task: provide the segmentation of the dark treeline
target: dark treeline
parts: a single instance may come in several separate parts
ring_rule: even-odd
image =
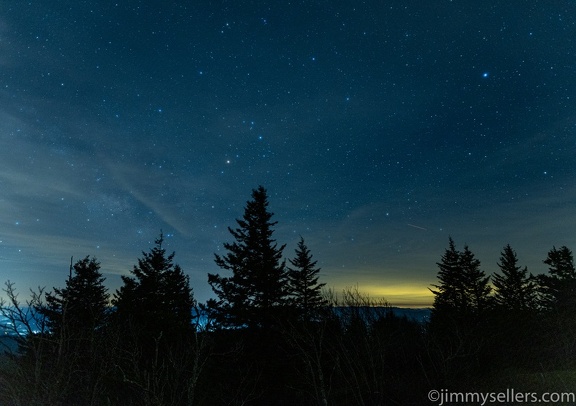
[[[435,298],[429,323],[422,323],[395,316],[385,302],[374,300],[351,288],[337,295],[319,282],[319,268],[302,236],[292,257],[285,262],[284,248],[273,239],[274,225],[265,188],[255,189],[236,228],[228,228],[233,241],[224,245],[226,253],[214,257],[223,274],[207,274],[215,297],[206,303],[197,303],[187,276],[164,247],[162,234],[123,280],[122,286],[112,294],[106,289],[98,260],[87,256],[74,264],[63,288],[32,291],[29,299],[21,303],[13,284],[7,281],[1,310],[16,330],[28,329],[28,334],[17,336],[18,354],[6,353],[0,360],[0,405],[385,405],[430,404],[426,394],[432,389],[491,391],[513,388],[533,392],[573,389],[576,356],[576,273],[571,251],[565,247],[551,249],[545,261],[549,272],[535,276],[519,264],[515,251],[508,245],[503,248],[497,274],[486,276],[468,245],[460,252],[452,239],[438,263],[438,282],[430,288]]]

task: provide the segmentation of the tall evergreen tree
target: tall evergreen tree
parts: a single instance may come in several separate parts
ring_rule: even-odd
[[[116,317],[122,321],[132,323],[139,328],[146,331],[148,335],[169,334],[177,332],[187,331],[191,326],[192,320],[192,312],[195,302],[189,280],[179,265],[173,263],[174,252],[168,256],[162,245],[164,241],[162,233],[159,238],[155,240],[155,246],[148,252],[142,252],[143,257],[139,259],[131,272],[133,276],[121,276],[124,284],[114,295],[113,303],[116,307]]]
[[[542,347],[543,331],[549,331],[549,328],[544,327],[537,311],[538,307],[538,287],[535,279],[528,271],[527,267],[520,267],[516,253],[508,243],[502,250],[500,260],[497,264],[500,269],[500,273],[493,273],[492,278],[494,289],[494,310],[491,314],[490,322],[486,329],[488,353],[492,358],[491,364],[496,368],[505,368],[511,365],[537,365],[549,356]]]
[[[115,294],[113,303],[116,307],[113,326],[119,337],[118,363],[116,381],[120,386],[114,393],[117,404],[162,404],[179,405],[190,404],[189,400],[193,393],[195,375],[194,368],[198,365],[193,362],[199,355],[191,344],[193,333],[192,319],[195,302],[188,278],[179,265],[173,263],[174,253],[168,255],[163,247],[164,240],[162,233],[149,252],[142,252],[142,256],[131,272],[132,276],[122,276],[123,285]]]
[[[576,310],[576,273],[572,251],[565,246],[558,248],[554,247],[548,252],[547,258],[543,261],[548,267],[548,273],[538,275],[540,305],[542,310],[541,324],[543,328],[541,335],[545,341],[540,346],[547,362],[551,360],[564,368],[573,368],[576,357],[576,320],[573,315]]]
[[[495,302],[499,307],[513,311],[534,309],[536,305],[537,286],[532,275],[528,273],[527,267],[522,268],[518,263],[516,252],[507,244],[501,253],[500,262],[497,264],[501,272],[493,274],[492,279],[495,290],[494,297]]]
[[[433,285],[434,289],[430,289],[435,296],[432,313],[432,319],[441,318],[463,319],[471,316],[475,317],[486,311],[490,303],[490,296],[491,288],[489,284],[490,279],[480,268],[480,261],[475,258],[469,247],[465,246],[463,252],[457,252],[453,239],[449,238],[449,246],[438,264],[439,269],[438,274],[439,284]]]
[[[36,374],[40,373],[39,369],[45,369],[42,373],[48,377],[46,383],[58,389],[62,404],[91,404],[101,391],[100,384],[109,368],[104,333],[104,329],[107,324],[109,309],[109,296],[104,285],[104,278],[100,272],[100,265],[96,259],[88,256],[74,264],[73,271],[62,289],[54,288],[53,292],[46,294],[46,304],[37,308],[38,312],[44,316],[49,330],[49,338],[43,342],[51,349],[51,357],[44,359],[38,359],[39,353],[35,353]],[[43,340],[43,338],[31,336],[29,340]],[[40,348],[37,346],[31,345],[26,348]]]
[[[104,285],[104,278],[100,272],[100,263],[95,259],[88,256],[76,262],[73,267],[73,273],[66,282],[66,287],[61,289],[55,287],[53,292],[46,294],[46,306],[37,310],[46,317],[47,326],[53,335],[69,338],[86,338],[92,336],[95,330],[102,328],[105,324],[108,311],[109,296]]]
[[[293,303],[301,315],[306,319],[310,317],[314,311],[327,305],[327,301],[322,296],[320,292],[325,283],[318,283],[318,275],[321,269],[316,267],[317,261],[313,261],[310,251],[306,245],[304,240],[301,236],[295,251],[295,258],[288,260],[292,266],[288,268],[288,277]]]
[[[546,258],[543,262],[549,266],[548,274],[539,275],[539,279],[542,297],[542,305],[545,309],[563,311],[571,311],[576,310],[576,273],[572,251],[565,246],[563,246],[558,249],[554,247],[550,250]]]
[[[466,307],[464,310],[475,316],[479,316],[485,313],[488,309],[491,303],[491,295],[490,276],[486,276],[485,272],[480,269],[480,261],[476,258],[467,245],[465,245],[464,250],[460,256],[460,264],[461,270],[464,276],[464,284],[466,296]]]
[[[215,262],[221,268],[233,273],[227,277],[216,274],[208,274],[208,282],[218,298],[209,300],[207,306],[221,326],[246,327],[265,327],[272,324],[287,303],[288,295],[285,261],[280,261],[285,244],[279,247],[273,238],[273,227],[278,223],[271,221],[273,214],[267,210],[269,205],[266,188],[260,186],[252,192],[252,200],[247,202],[243,218],[236,220],[239,227],[235,229],[227,228],[236,241],[223,244],[228,253],[223,256],[215,254]]]
[[[431,290],[435,297],[431,317],[430,329],[432,342],[436,345],[436,358],[439,370],[444,375],[444,379],[457,380],[466,380],[482,366],[478,357],[486,340],[486,329],[487,313],[490,303],[490,290],[489,279],[480,268],[480,261],[476,259],[467,245],[462,252],[455,249],[454,241],[450,237],[449,246],[438,265],[439,269],[438,276],[439,284],[432,286],[436,288]]]
[[[434,301],[432,313],[432,319],[436,318],[440,315],[452,315],[457,309],[461,309],[465,304],[465,294],[463,276],[460,267],[460,252],[456,250],[454,241],[450,236],[449,241],[449,246],[441,258],[441,261],[437,263],[439,269],[438,274],[439,285],[432,285],[435,289],[430,289],[434,296]]]

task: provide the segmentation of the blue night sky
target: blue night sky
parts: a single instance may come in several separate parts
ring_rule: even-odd
[[[320,280],[336,290],[353,285],[375,297],[385,296],[394,305],[430,305],[428,286],[436,280],[437,265],[451,235],[460,249],[467,242],[487,273],[494,273],[501,249],[508,243],[517,251],[520,263],[536,274],[546,270],[542,262],[552,245],[576,248],[576,4],[572,1],[219,1],[5,1],[0,1],[0,281],[12,280],[24,296],[30,286],[63,286],[71,257],[97,256],[111,292],[163,229],[167,248],[189,276],[197,299],[203,301],[212,296],[206,273],[220,272],[212,259],[231,238],[227,230],[241,216],[252,189],[261,184],[268,189],[278,243],[286,243],[285,257],[291,257],[302,234],[322,270]]]

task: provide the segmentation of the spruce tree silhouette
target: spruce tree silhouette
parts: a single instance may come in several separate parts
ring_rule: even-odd
[[[189,330],[192,322],[192,310],[195,303],[192,290],[189,283],[189,277],[185,275],[180,266],[173,263],[174,253],[168,255],[162,245],[164,241],[162,233],[159,238],[155,240],[155,246],[148,252],[142,252],[143,257],[138,259],[138,263],[131,272],[132,276],[121,276],[124,284],[114,295],[113,303],[116,308],[116,317],[124,323],[134,323],[137,328],[145,330],[147,335],[156,337],[161,334],[168,335]]]
[[[288,260],[292,266],[288,268],[288,278],[290,286],[291,300],[300,316],[308,321],[313,315],[315,311],[328,305],[328,302],[322,297],[321,290],[325,283],[318,283],[318,275],[321,269],[316,267],[317,261],[313,261],[310,251],[306,245],[304,240],[301,236],[295,251],[295,258]]]
[[[105,279],[100,272],[100,263],[95,259],[88,256],[72,265],[70,277],[66,281],[64,288],[56,288],[45,296],[46,304],[36,308],[39,314],[44,315],[49,334],[44,344],[51,349],[51,357],[41,360],[35,359],[36,369],[45,369],[44,374],[55,378],[54,384],[59,390],[62,404],[88,404],[94,399],[93,394],[98,385],[108,371],[109,366],[104,333],[109,313],[109,296],[104,285]],[[29,336],[28,340],[45,340],[42,336]],[[62,385],[68,379],[68,385]]]
[[[516,311],[519,310],[528,310],[536,308],[537,292],[537,286],[533,276],[528,273],[527,267],[522,268],[518,263],[516,252],[507,244],[501,253],[500,262],[497,264],[500,269],[501,273],[494,273],[492,277],[494,288],[494,300],[496,305],[505,309]]]
[[[431,316],[432,320],[438,322],[438,319],[450,319],[456,316],[457,310],[463,307],[466,302],[463,276],[460,267],[460,253],[456,250],[454,241],[450,236],[449,241],[449,245],[437,266],[439,267],[438,276],[439,284],[432,285],[435,289],[429,289],[434,295],[434,302]]]
[[[179,265],[173,263],[174,252],[168,256],[163,246],[162,232],[149,252],[142,252],[142,256],[131,272],[132,276],[121,276],[124,284],[114,295],[113,303],[116,308],[113,319],[113,327],[118,333],[119,347],[115,380],[121,385],[115,392],[117,402],[125,404],[150,404],[183,405],[188,404],[195,386],[194,360],[196,355],[190,343],[190,339],[194,334],[192,322],[193,310],[195,302],[189,280]]]
[[[52,292],[46,294],[46,306],[37,310],[46,317],[47,326],[53,335],[77,339],[89,337],[93,335],[96,330],[102,328],[106,323],[108,311],[109,297],[104,283],[105,279],[100,272],[100,263],[94,258],[87,257],[76,262],[73,267],[73,273],[65,283],[66,287],[61,289],[57,288]]]
[[[476,259],[466,244],[462,252],[456,250],[454,242],[450,237],[449,245],[439,263],[438,279],[440,283],[432,286],[437,289],[430,289],[434,296],[434,300],[430,323],[431,341],[435,349],[436,362],[444,380],[463,380],[468,379],[481,367],[478,356],[482,350],[491,301],[489,279],[480,268],[480,261]]]
[[[279,247],[273,238],[273,227],[278,223],[271,221],[273,214],[268,211],[268,198],[266,189],[261,186],[252,191],[252,200],[247,202],[242,219],[237,219],[238,229],[227,228],[235,241],[223,244],[228,253],[223,256],[215,254],[215,262],[220,268],[232,272],[232,276],[222,276],[218,274],[208,274],[208,281],[218,299],[210,299],[207,303],[207,307],[221,327],[268,327],[275,323],[285,309],[288,302],[288,289],[285,262],[281,260],[285,244]]]
[[[449,237],[449,247],[441,258],[441,262],[437,263],[439,269],[438,274],[439,284],[432,285],[435,289],[430,289],[435,296],[432,313],[432,319],[443,318],[465,319],[478,316],[487,310],[491,302],[491,288],[489,284],[490,278],[480,268],[480,261],[476,259],[466,244],[462,253],[456,250],[453,239]]]
[[[565,246],[558,248],[554,247],[548,252],[547,258],[543,261],[549,268],[548,273],[539,275],[542,297],[542,304],[543,308],[559,312],[573,311],[576,310],[576,271],[572,251]]]

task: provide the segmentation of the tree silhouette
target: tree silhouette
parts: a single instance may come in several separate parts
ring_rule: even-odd
[[[490,304],[490,296],[491,288],[489,284],[490,279],[480,268],[480,261],[476,259],[474,255],[466,244],[463,252],[457,251],[453,240],[450,236],[449,241],[449,247],[441,258],[441,262],[437,263],[439,269],[438,274],[439,284],[433,286],[436,290],[430,289],[435,296],[433,306],[432,319],[442,314],[449,317],[465,318],[478,315],[484,312]]]
[[[558,365],[559,363],[564,368],[573,368],[576,354],[576,322],[574,315],[576,308],[576,273],[572,251],[565,246],[558,248],[554,247],[548,252],[547,258],[543,261],[548,267],[548,273],[538,275],[540,302],[542,313],[542,324],[544,328],[543,334],[546,339],[547,348],[543,344],[547,362],[551,360]]]
[[[431,342],[434,343],[436,367],[446,379],[466,379],[480,367],[477,356],[481,353],[484,340],[487,315],[490,304],[490,290],[489,279],[480,268],[480,261],[476,259],[468,246],[464,246],[464,251],[460,252],[456,250],[454,242],[450,237],[449,245],[438,264],[439,269],[438,274],[439,284],[432,286],[436,288],[431,290],[435,297],[430,321]]]
[[[487,311],[491,303],[491,299],[490,294],[492,289],[490,285],[490,277],[485,274],[480,268],[480,261],[476,258],[467,245],[465,245],[464,250],[461,254],[459,263],[464,277],[465,299],[466,307],[462,310],[466,313],[476,316],[480,316]]]
[[[465,292],[463,276],[460,267],[460,253],[456,250],[454,241],[450,236],[449,241],[449,246],[441,258],[441,261],[437,263],[439,270],[437,276],[439,284],[433,286],[436,290],[430,289],[434,296],[434,300],[432,314],[432,319],[445,316],[450,317],[455,313],[457,309],[461,309],[466,306],[467,299]]]
[[[194,371],[196,351],[190,344],[194,333],[192,324],[193,310],[195,302],[189,280],[179,265],[173,263],[174,253],[168,255],[162,245],[164,240],[162,233],[149,252],[142,252],[142,256],[131,272],[133,276],[121,276],[124,284],[115,294],[113,303],[116,307],[114,318],[114,327],[119,337],[119,346],[116,381],[122,383],[121,389],[115,392],[118,404],[154,404],[177,405],[187,404],[194,391],[195,385],[193,381],[197,376]]]
[[[492,357],[490,364],[495,368],[505,368],[511,365],[520,366],[536,365],[548,356],[543,350],[541,344],[542,330],[549,330],[543,327],[537,311],[538,307],[538,287],[535,279],[528,271],[527,267],[520,267],[516,253],[508,243],[501,252],[500,260],[497,264],[500,269],[500,273],[494,273],[492,277],[494,288],[494,307],[487,330],[489,352]]]
[[[505,309],[516,311],[519,310],[528,310],[536,308],[536,292],[537,286],[532,275],[528,273],[527,267],[522,268],[518,263],[516,252],[507,244],[501,253],[500,262],[496,265],[500,268],[501,274],[497,273],[493,274],[492,279],[495,290],[494,295],[495,304]]]
[[[539,279],[542,296],[542,306],[546,309],[560,311],[574,310],[576,307],[576,272],[572,252],[565,245],[557,249],[554,247],[549,251],[547,257],[543,262],[549,266],[548,274],[539,275]]]
[[[288,260],[292,266],[288,268],[288,278],[291,290],[292,302],[295,306],[302,317],[309,319],[313,312],[318,309],[327,305],[327,301],[322,296],[320,292],[325,283],[318,283],[318,275],[321,269],[316,267],[317,261],[313,261],[310,251],[306,245],[304,240],[301,236],[295,251],[295,258]]]
[[[104,283],[105,279],[100,272],[100,263],[94,258],[88,256],[74,264],[73,269],[74,273],[66,282],[66,288],[54,288],[54,293],[46,293],[46,306],[37,310],[46,317],[47,326],[52,334],[59,336],[71,337],[76,339],[93,335],[94,331],[101,328],[105,325],[108,313],[109,297]]]
[[[100,272],[100,263],[95,259],[88,256],[74,264],[72,273],[66,281],[64,288],[56,288],[45,296],[46,303],[36,307],[36,311],[45,317],[48,335],[30,336],[29,341],[42,341],[52,352],[53,356],[45,359],[40,363],[36,359],[35,364],[45,369],[45,373],[55,377],[55,385],[60,388],[61,401],[67,404],[88,404],[96,398],[101,390],[99,385],[109,367],[103,332],[107,322],[109,313],[109,296],[104,285],[105,279]],[[67,386],[61,386],[66,376],[70,380]]]
[[[192,311],[195,301],[189,283],[189,277],[185,275],[180,266],[173,263],[174,253],[167,255],[162,245],[164,241],[162,233],[159,238],[155,240],[155,246],[148,252],[142,252],[143,257],[138,259],[138,263],[131,272],[133,276],[121,276],[124,284],[114,295],[113,303],[116,307],[116,316],[124,322],[135,323],[138,327],[146,330],[148,335],[169,334],[179,331],[186,331],[191,327],[192,319]]]
[[[207,306],[219,324],[226,327],[265,327],[271,325],[286,305],[288,294],[285,264],[281,259],[285,244],[279,247],[273,238],[273,228],[277,223],[270,220],[274,214],[268,211],[268,199],[266,189],[261,186],[252,191],[252,200],[247,202],[243,218],[236,220],[239,227],[235,229],[227,228],[236,241],[223,244],[228,253],[223,256],[215,254],[215,262],[220,268],[232,272],[232,276],[226,277],[215,274],[208,274],[208,282],[219,300],[209,299]]]

